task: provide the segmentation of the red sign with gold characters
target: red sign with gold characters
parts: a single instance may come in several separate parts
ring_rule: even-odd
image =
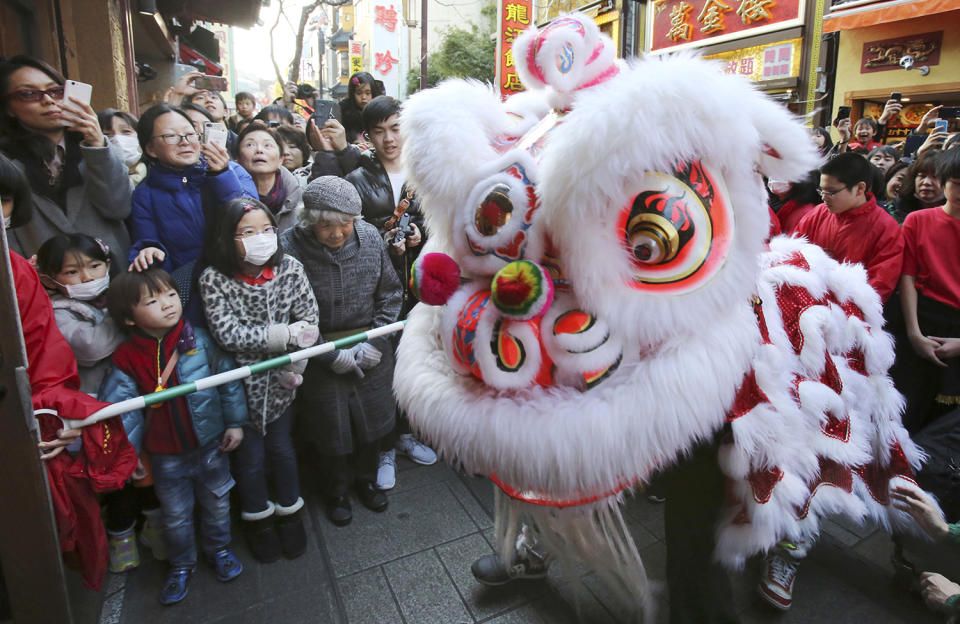
[[[514,40],[533,23],[533,9],[531,0],[502,0],[500,8],[500,14],[497,50],[498,65],[496,74],[499,88],[503,98],[523,90],[514,64],[512,45]]]
[[[801,22],[804,0],[651,0],[648,4],[648,32],[649,50],[656,51],[684,47],[695,47],[785,28]]]

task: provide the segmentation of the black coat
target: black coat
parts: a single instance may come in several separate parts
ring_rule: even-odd
[[[362,215],[365,221],[375,226],[382,235],[394,226],[396,211],[401,198],[395,198],[388,174],[372,150],[361,155],[358,167],[345,176],[346,180],[352,183],[357,190],[362,202]],[[405,212],[411,216],[411,223],[415,224],[421,233],[421,244],[415,248],[407,249],[403,255],[395,254],[390,246],[390,256],[404,289],[404,302],[401,318],[405,318],[406,314],[418,302],[409,290],[409,281],[411,269],[426,241],[427,237],[419,200],[408,185],[404,184],[401,190],[401,196],[407,198],[410,202]]]

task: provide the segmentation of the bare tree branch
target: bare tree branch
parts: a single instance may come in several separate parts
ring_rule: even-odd
[[[300,78],[299,74],[303,48],[303,43],[305,28],[310,16],[317,7],[324,2],[322,0],[318,0],[308,5],[302,7],[299,24],[296,33],[294,57],[289,72],[289,81],[294,82],[299,82]]]
[[[269,30],[270,52],[270,58],[279,84],[283,87],[284,83],[283,77],[274,55],[274,32],[279,23],[281,17],[284,13],[283,0],[278,0],[278,12],[276,20]]]

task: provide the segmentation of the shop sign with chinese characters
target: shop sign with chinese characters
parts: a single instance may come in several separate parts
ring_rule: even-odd
[[[395,97],[399,97],[400,51],[399,28],[399,15],[394,4],[378,4],[373,6],[374,12],[374,22],[372,30],[372,75],[383,82],[386,94]],[[351,68],[353,63],[351,58]]]
[[[512,45],[514,40],[533,23],[532,1],[528,0],[501,0],[500,9],[500,18],[498,22],[497,56],[498,62],[496,74],[500,92],[503,98],[523,90],[514,62]]]
[[[801,38],[791,40],[751,47],[720,53],[705,56],[704,58],[717,60],[721,62],[724,73],[744,75],[754,81],[765,81],[799,77],[801,54]]]
[[[350,75],[358,72],[363,71],[362,50],[362,43],[358,41],[354,41],[350,40],[349,45]]]
[[[801,24],[805,0],[650,0],[647,5],[647,32],[648,50],[655,52],[702,46],[788,28]]]

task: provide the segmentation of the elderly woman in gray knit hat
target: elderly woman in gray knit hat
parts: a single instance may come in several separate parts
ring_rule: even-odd
[[[395,406],[392,391],[394,356],[389,338],[379,338],[312,359],[305,372],[303,385],[299,389],[298,435],[318,452],[324,474],[327,514],[331,521],[341,526],[351,522],[352,514],[348,491],[353,480],[361,503],[377,512],[387,509],[387,495],[376,487],[379,450],[394,426]],[[402,288],[379,231],[361,219],[361,199],[353,186],[340,177],[326,176],[313,180],[303,191],[303,206],[298,215],[298,225],[281,236],[282,249],[302,263],[319,305],[319,328],[324,342],[395,322],[402,304]]]

